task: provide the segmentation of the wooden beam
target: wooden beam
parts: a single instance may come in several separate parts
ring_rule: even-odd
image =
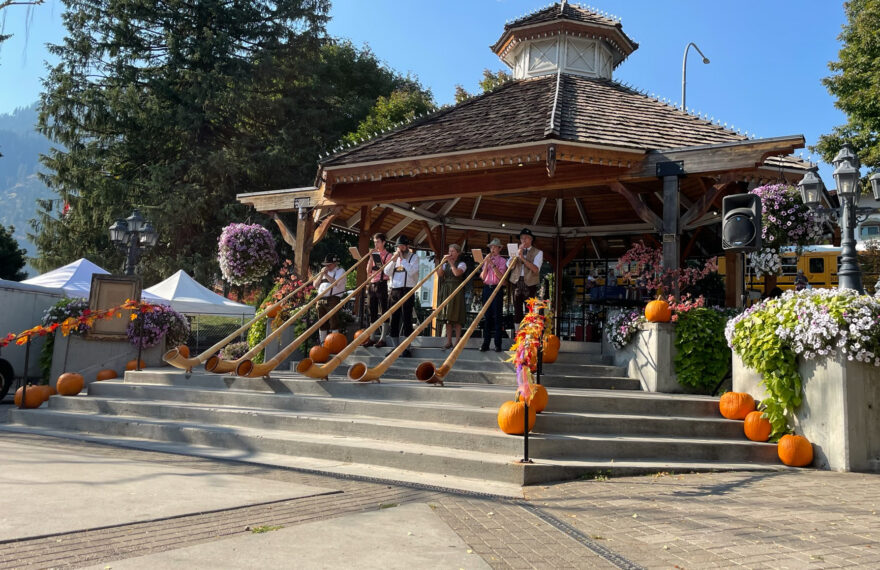
[[[581,250],[592,238],[588,236],[585,236],[576,242],[571,251],[570,251],[562,258],[561,263],[562,267],[566,266],[574,260],[580,252]]]
[[[471,219],[475,219],[476,216],[479,208],[482,197],[482,195],[479,195],[475,197],[475,202],[472,211],[471,215]]]
[[[330,228],[332,223],[337,217],[342,208],[337,206],[332,212],[322,220],[321,224],[315,230],[312,239],[312,244],[317,243],[323,239]]]
[[[681,225],[683,229],[687,229],[690,223],[702,217],[711,206],[715,199],[730,186],[733,182],[721,182],[714,185],[706,191],[703,194],[681,217]]]
[[[586,215],[583,205],[578,197],[573,198],[577,210],[579,214],[584,226],[590,226],[589,221]]]
[[[290,245],[296,251],[296,237],[275,211],[267,212],[267,213],[275,222],[278,227],[284,241]]]
[[[428,241],[429,246],[433,252],[434,251],[436,255],[440,255],[440,252],[438,240],[436,239],[432,230],[426,221],[420,221],[422,227]]]
[[[372,220],[370,228],[371,233],[373,234],[381,232],[381,225],[387,218],[392,212],[389,208],[385,208],[379,215],[376,219]]]
[[[414,221],[413,217],[408,216],[404,216],[404,218],[393,227],[386,234],[389,240],[394,239],[398,235],[408,226]]]
[[[562,227],[563,217],[562,204],[563,200],[560,198],[556,198],[556,216],[557,224],[556,222],[557,227]]]
[[[650,224],[659,232],[663,229],[663,219],[651,210],[650,210],[645,202],[643,197],[630,190],[619,182],[612,182],[609,186],[612,190],[625,198],[630,204],[640,219]]]
[[[537,225],[537,223],[547,200],[547,197],[542,197],[540,200],[532,219],[531,225]]]
[[[457,197],[451,200],[450,200],[438,211],[437,215],[442,218],[448,214],[455,206],[460,201],[461,197]]]
[[[698,227],[693,233],[690,239],[684,249],[681,255],[681,259],[686,259],[689,257],[692,250],[702,230],[702,227]]]
[[[307,279],[309,274],[309,267],[310,253],[312,246],[312,238],[314,234],[314,221],[312,217],[308,215],[303,219],[298,220],[296,232],[296,245],[294,249],[294,270],[297,276],[302,280]]]

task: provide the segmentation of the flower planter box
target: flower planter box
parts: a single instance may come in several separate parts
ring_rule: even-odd
[[[612,355],[615,365],[626,367],[628,377],[640,380],[643,390],[650,392],[695,394],[701,392],[679,383],[675,371],[674,360],[676,356],[674,323],[656,323],[648,322],[640,325],[640,329],[629,344],[622,349],[617,349],[603,338],[603,352]]]
[[[880,472],[880,373],[876,367],[838,357],[821,360],[805,360],[798,357],[798,368],[803,381],[803,402],[793,419],[796,432],[805,436],[814,446],[814,467],[838,471]],[[767,397],[757,373],[745,366],[739,356],[733,354],[733,391],[750,393],[758,401]]]
[[[83,375],[87,384],[93,382],[97,372],[107,368],[116,370],[121,378],[125,370],[126,363],[137,358],[138,349],[130,344],[127,339],[116,340],[96,339],[75,335],[62,336],[61,332],[56,332],[49,383],[53,383],[64,372],[77,372]],[[147,367],[167,366],[162,357],[165,352],[163,339],[156,347],[143,349],[141,356]],[[65,351],[67,358],[65,367]],[[70,348],[66,350],[69,342]]]

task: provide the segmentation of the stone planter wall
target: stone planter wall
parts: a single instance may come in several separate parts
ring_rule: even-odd
[[[628,376],[640,380],[643,390],[651,392],[674,393],[699,393],[690,387],[681,385],[678,381],[675,373],[674,360],[676,355],[674,323],[653,323],[649,322],[640,325],[640,330],[629,344],[622,349],[617,349],[603,338],[603,353],[613,355],[615,365],[626,367]]]
[[[122,377],[125,370],[126,363],[137,358],[138,349],[130,344],[127,339],[121,340],[97,340],[75,335],[63,336],[60,332],[56,332],[50,376],[50,384],[54,385],[57,378],[64,372],[77,372],[83,375],[87,384],[95,380],[96,373],[103,369],[113,369]],[[143,350],[141,356],[147,367],[168,366],[161,358],[165,352],[164,339],[157,346]]]
[[[797,360],[804,387],[803,403],[792,418],[796,432],[812,442],[814,450],[814,467],[839,471],[880,472],[880,368],[844,359],[839,356],[818,361]],[[759,401],[767,397],[757,373],[746,367],[735,353],[733,359],[733,391],[749,393]]]

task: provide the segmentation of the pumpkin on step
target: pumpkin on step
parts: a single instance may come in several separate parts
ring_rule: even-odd
[[[65,396],[71,396],[79,394],[81,392],[85,385],[83,376],[81,374],[68,372],[60,375],[56,383],[56,387],[59,394]]]
[[[320,345],[316,345],[311,348],[309,352],[309,357],[313,363],[326,363],[330,357],[330,353],[328,349]]]
[[[561,340],[555,335],[551,334],[546,336],[543,344],[542,361],[544,363],[552,363],[557,360],[559,351],[561,344]]]
[[[26,389],[24,405],[22,407],[22,393],[24,390],[23,386],[17,389],[14,398],[14,403],[17,407],[32,408],[38,408],[45,401],[43,397],[43,390],[36,386],[29,384]]]
[[[755,402],[752,396],[747,393],[732,392],[728,392],[721,396],[719,403],[719,409],[722,416],[728,419],[743,420],[751,412],[755,410]]]
[[[140,366],[138,366],[138,359],[134,359],[127,362],[125,369],[128,371],[137,370],[135,369],[141,368],[142,369],[146,367],[146,363],[142,360],[140,360]]]
[[[671,310],[668,303],[660,299],[649,302],[646,306],[645,311],[645,317],[648,322],[671,322]]]
[[[799,467],[803,467],[809,465],[813,459],[813,451],[811,443],[803,436],[795,435],[786,435],[779,439],[777,446],[777,450],[779,458],[785,465]]]
[[[111,369],[103,369],[97,373],[96,377],[96,381],[101,381],[115,378],[119,377],[116,371]]]
[[[522,435],[523,433],[525,414],[525,404],[521,401],[507,401],[500,406],[497,418],[499,427],[504,433],[514,435]],[[529,424],[528,428],[530,432],[535,425],[536,417],[535,406],[529,406]]]
[[[266,313],[266,317],[273,319],[277,317],[281,310],[281,304],[275,304],[277,305],[270,306]]]
[[[744,423],[744,432],[747,438],[752,441],[762,442],[766,442],[769,438],[772,431],[772,425],[770,421],[764,417],[763,411],[754,411],[747,414]]]
[[[348,344],[347,337],[341,333],[329,333],[322,345],[329,350],[330,354],[337,354],[343,351]]]
[[[548,394],[546,389],[543,385],[537,384],[532,384],[533,395],[530,404],[529,403],[530,409],[534,408],[536,413],[541,413],[546,407],[548,400]],[[520,393],[518,390],[517,393],[518,398],[520,397]]]

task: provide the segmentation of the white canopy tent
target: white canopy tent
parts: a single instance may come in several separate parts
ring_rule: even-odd
[[[77,297],[89,299],[92,278],[92,274],[109,275],[109,272],[85,258],[80,258],[74,262],[35,277],[22,281],[23,284],[34,285],[59,290],[68,297]],[[161,303],[162,299],[144,290],[141,296],[142,300],[154,303]]]
[[[169,304],[178,312],[186,314],[212,315],[252,317],[255,313],[254,307],[232,301],[211,291],[197,282],[183,270],[179,270],[175,274],[161,282],[144,290],[145,294],[149,293],[159,298],[161,302]]]

